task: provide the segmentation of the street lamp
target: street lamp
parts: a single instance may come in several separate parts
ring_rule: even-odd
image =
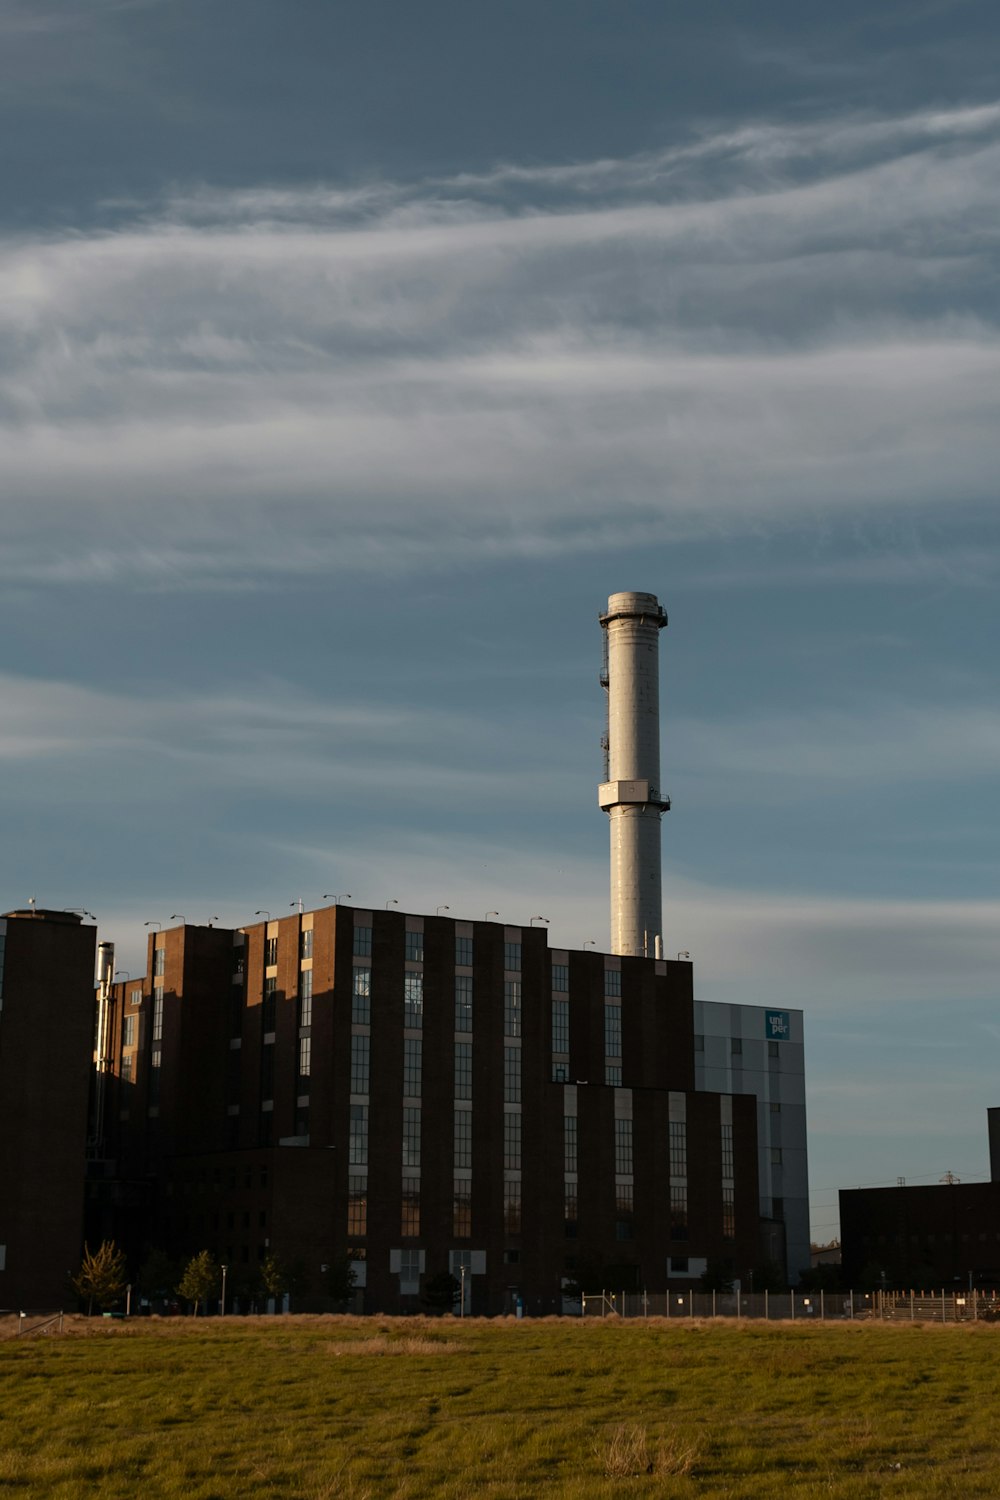
[[[338,901],[345,900],[349,900],[353,899],[351,893],[336,894],[328,893],[324,893],[323,898],[324,900],[331,899],[336,906]]]
[[[220,1316],[225,1316],[226,1292],[227,1264],[221,1264],[221,1276],[222,1280],[221,1291]]]
[[[254,912],[255,915],[264,915],[267,921],[270,921],[270,912],[264,909],[260,909]]]
[[[450,906],[446,905],[439,905],[436,909],[436,915],[450,910]]]
[[[488,920],[492,918],[499,918],[500,913],[496,911],[489,911],[485,913],[485,920]]]
[[[171,916],[171,921],[180,921],[186,925],[186,917],[182,914],[178,914],[176,913]]]
[[[596,947],[596,940],[589,939],[591,940],[585,940],[582,946],[584,951],[586,951],[588,947]]]
[[[548,924],[550,919],[540,915],[530,917],[529,926],[533,925],[536,920]]]
[[[460,1317],[464,1318],[465,1314],[465,1295],[466,1267],[464,1262],[460,1264],[461,1296]]]
[[[677,960],[690,960],[690,950],[682,950],[677,952]]]
[[[388,910],[391,905],[398,905],[399,903],[396,898],[391,898],[385,902],[385,909]]]
[[[154,920],[150,920],[143,923],[146,928],[153,926],[158,930],[162,930],[162,923]]]

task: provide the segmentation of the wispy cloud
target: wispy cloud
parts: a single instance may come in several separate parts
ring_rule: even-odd
[[[0,244],[0,325],[8,351],[0,368],[6,523],[2,576],[53,583],[115,577],[173,589],[334,568],[450,566],[471,554],[607,549],[640,534],[654,540],[793,524],[805,514],[837,516],[981,503],[994,494],[995,406],[1000,360],[993,295],[996,243],[987,211],[1000,175],[1000,105],[879,119],[854,117],[792,128],[753,124],[638,158],[532,168],[509,165],[478,176],[303,190],[192,191],[117,219],[117,228],[43,240],[21,236]],[[309,518],[309,547],[289,541],[275,514],[290,505]]]

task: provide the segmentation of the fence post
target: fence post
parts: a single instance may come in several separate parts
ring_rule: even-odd
[[[794,1290],[790,1289],[790,1294],[791,1320],[794,1321],[795,1317]]]
[[[737,1287],[736,1296],[736,1314],[738,1320],[741,1315],[741,1289]]]
[[[716,1289],[712,1288],[712,1311],[711,1315],[714,1321],[716,1317],[717,1312]]]
[[[825,1308],[824,1291],[821,1287],[820,1294],[820,1313],[821,1321],[825,1321]]]
[[[945,1292],[942,1287],[941,1296],[941,1310],[942,1316],[941,1320],[943,1325],[946,1321],[946,1311]]]
[[[693,1319],[693,1289],[689,1289],[689,1317]]]

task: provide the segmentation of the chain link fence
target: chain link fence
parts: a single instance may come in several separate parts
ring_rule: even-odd
[[[686,1319],[731,1318],[770,1321],[916,1321],[950,1323],[973,1321],[1000,1321],[1000,1299],[995,1292],[916,1291],[900,1292],[724,1292],[628,1293],[603,1290],[582,1296],[581,1311],[583,1318],[605,1317]]]

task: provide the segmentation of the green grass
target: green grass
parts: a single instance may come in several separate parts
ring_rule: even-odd
[[[498,1500],[632,1496],[709,1497],[899,1497],[1000,1496],[997,1376],[1000,1326],[683,1324],[598,1322],[276,1318],[75,1324],[71,1333],[0,1342],[0,1498],[26,1496],[223,1500],[250,1495],[296,1500],[413,1500],[426,1496]]]

